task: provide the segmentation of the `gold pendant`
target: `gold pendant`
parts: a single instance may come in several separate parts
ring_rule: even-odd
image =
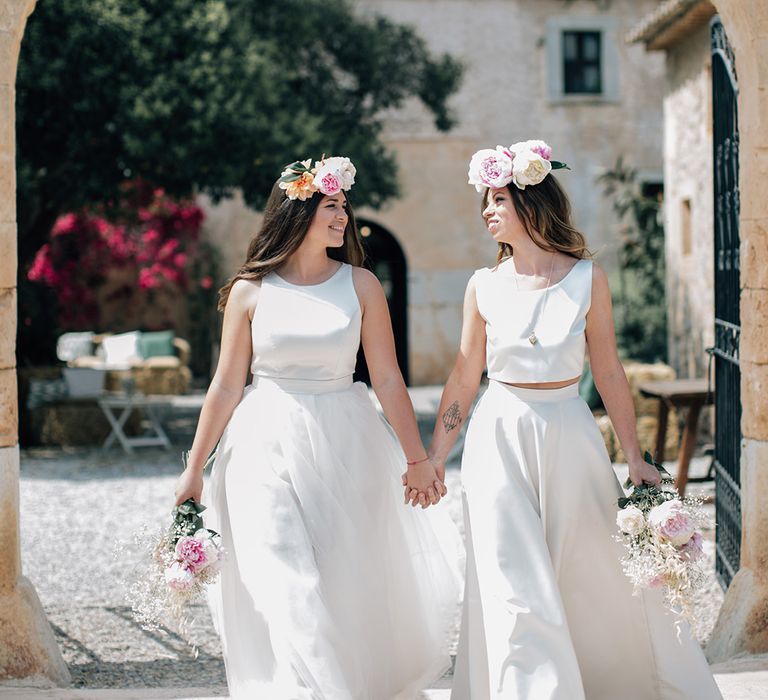
[[[535,345],[538,341],[538,339],[534,331],[528,337],[528,341],[532,344],[530,345]]]

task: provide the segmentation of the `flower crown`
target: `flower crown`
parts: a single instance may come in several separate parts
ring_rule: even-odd
[[[527,185],[536,185],[543,181],[550,171],[569,167],[563,162],[551,160],[551,148],[542,140],[530,140],[516,143],[508,147],[497,146],[495,150],[489,149],[479,150],[473,155],[469,165],[468,183],[474,185],[479,193],[484,187],[501,188],[512,182],[523,191]]]
[[[281,189],[285,190],[288,199],[305,201],[318,191],[327,196],[338,194],[342,190],[348,191],[355,182],[356,169],[348,157],[331,157],[327,158],[323,156],[321,160],[315,162],[315,167],[311,167],[311,159],[293,162],[282,172],[278,182]]]

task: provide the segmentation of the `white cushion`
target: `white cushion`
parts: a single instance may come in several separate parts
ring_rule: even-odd
[[[56,349],[57,358],[62,361],[67,362],[75,360],[80,357],[92,355],[93,351],[93,332],[70,332],[62,335],[58,338]]]
[[[140,332],[136,331],[126,333],[111,335],[104,338],[101,343],[104,354],[104,359],[106,367],[116,369],[129,367],[133,364],[138,363],[142,361],[139,345]]]

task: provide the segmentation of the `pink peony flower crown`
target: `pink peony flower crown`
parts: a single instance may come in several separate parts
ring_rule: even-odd
[[[355,182],[356,169],[348,157],[330,157],[326,159],[324,155],[320,161],[316,161],[313,168],[311,159],[293,162],[282,172],[278,182],[281,189],[285,190],[287,197],[292,200],[298,199],[304,202],[318,191],[327,196],[338,194],[341,190],[348,191]]]
[[[544,180],[550,171],[569,167],[563,162],[551,160],[551,148],[542,140],[530,140],[513,144],[509,147],[497,146],[495,150],[489,149],[479,150],[473,155],[469,165],[468,183],[474,185],[479,193],[484,187],[501,188],[512,182],[521,190],[530,185],[536,185]]]

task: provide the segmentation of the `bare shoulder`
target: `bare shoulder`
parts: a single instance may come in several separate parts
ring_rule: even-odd
[[[365,288],[377,288],[381,286],[377,277],[369,270],[363,267],[352,266],[352,271],[353,281],[356,287]]]
[[[592,306],[606,307],[610,308],[611,300],[611,296],[608,277],[604,269],[596,262],[592,260]]]
[[[378,298],[384,296],[383,288],[375,274],[363,267],[352,266],[352,277],[355,290],[362,305],[365,306],[366,301]]]
[[[603,267],[594,261],[591,261],[592,267],[592,273],[593,289],[608,289],[609,287],[608,277]]]
[[[257,304],[261,288],[261,280],[251,280],[242,278],[235,281],[231,289],[227,303],[227,307],[232,306],[232,310],[241,313],[247,313],[251,319]]]

